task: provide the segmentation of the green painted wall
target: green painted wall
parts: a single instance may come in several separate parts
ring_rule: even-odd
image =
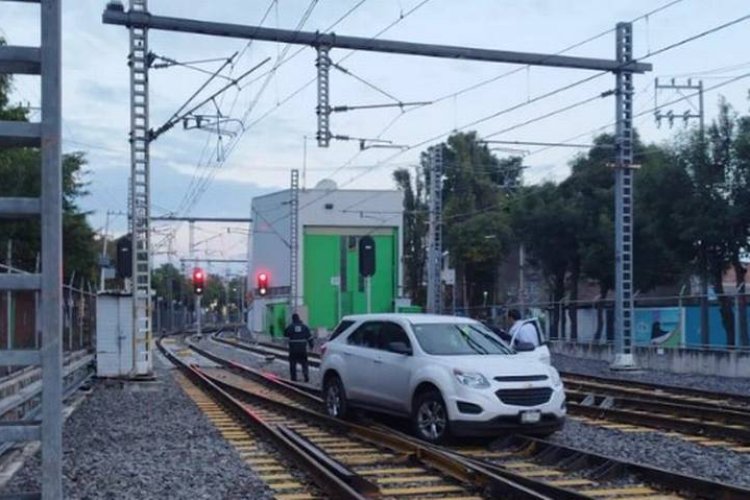
[[[283,337],[283,333],[286,326],[287,318],[286,319],[287,309],[287,303],[273,303],[266,305],[265,324],[265,331],[274,336],[275,337]]]
[[[365,280],[359,276],[358,246],[359,236],[346,234],[346,229],[337,228],[343,233],[337,233],[335,228],[306,228],[304,238],[304,301],[307,307],[310,326],[332,328],[338,321],[340,316],[348,314],[367,313],[367,306]],[[392,312],[397,291],[398,253],[398,234],[396,229],[381,231],[372,235],[376,246],[376,272],[371,281],[372,300],[372,312]],[[342,276],[341,314],[339,314],[338,287],[331,285],[331,277]],[[362,230],[357,230],[357,234],[364,234]]]

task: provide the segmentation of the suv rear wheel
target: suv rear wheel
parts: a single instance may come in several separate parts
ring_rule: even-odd
[[[442,443],[449,437],[450,433],[447,409],[440,393],[434,389],[420,394],[416,398],[412,413],[412,421],[415,433],[419,438],[432,443]]]
[[[337,375],[332,375],[325,380],[323,391],[325,405],[328,415],[337,418],[346,418],[349,410],[345,392],[343,385],[340,379]]]

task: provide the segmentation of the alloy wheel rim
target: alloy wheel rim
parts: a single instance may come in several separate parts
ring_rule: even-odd
[[[442,404],[436,401],[429,401],[422,404],[419,409],[417,417],[418,426],[421,433],[430,440],[436,440],[442,436],[446,427],[446,418],[444,409]]]
[[[336,417],[339,415],[340,411],[341,401],[339,389],[335,384],[329,385],[326,401],[327,399],[327,407],[329,415]]]

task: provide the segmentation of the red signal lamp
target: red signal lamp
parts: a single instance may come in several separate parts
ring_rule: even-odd
[[[195,268],[193,271],[193,288],[194,294],[198,295],[202,295],[204,289],[205,275],[201,268]]]
[[[257,288],[259,296],[266,296],[268,292],[269,286],[269,277],[268,273],[264,272],[260,272],[257,276]]]

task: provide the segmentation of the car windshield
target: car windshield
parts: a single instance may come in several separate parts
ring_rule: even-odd
[[[492,332],[481,324],[457,323],[426,323],[412,325],[416,337],[422,349],[427,353],[433,355],[501,355],[513,354],[512,350],[502,344]]]

